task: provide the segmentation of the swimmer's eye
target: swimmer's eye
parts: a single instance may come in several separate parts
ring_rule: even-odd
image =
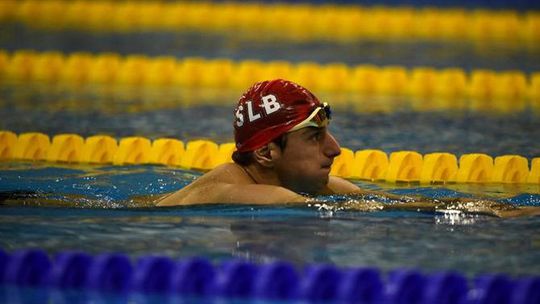
[[[317,141],[319,141],[323,138],[324,132],[322,129],[319,129],[313,133],[310,137],[310,139]]]

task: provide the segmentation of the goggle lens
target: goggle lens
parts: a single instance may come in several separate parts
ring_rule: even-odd
[[[331,120],[331,115],[332,113],[330,107],[327,103],[322,103],[324,104],[320,106],[321,110],[318,111],[317,114],[311,121],[315,122],[319,127],[322,127],[327,125],[329,120]]]
[[[313,114],[305,120],[300,123],[294,127],[288,132],[291,132],[302,128],[309,127],[326,127],[328,124],[332,113],[330,107],[327,103],[323,103],[323,104],[314,109]]]

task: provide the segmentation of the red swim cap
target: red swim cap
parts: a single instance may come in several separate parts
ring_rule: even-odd
[[[235,109],[234,132],[237,152],[243,152],[252,151],[261,147],[270,142],[291,129],[296,125],[306,119],[316,107],[321,105],[318,99],[309,91],[305,88],[293,82],[281,79],[275,79],[277,80],[265,81],[254,84],[250,89],[242,95]]]

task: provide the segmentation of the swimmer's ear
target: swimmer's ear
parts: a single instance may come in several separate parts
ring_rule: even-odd
[[[269,144],[264,146],[260,148],[253,151],[253,157],[256,162],[265,167],[273,167],[273,156],[272,149],[270,146],[272,143]]]

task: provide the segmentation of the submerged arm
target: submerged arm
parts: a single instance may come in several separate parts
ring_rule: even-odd
[[[506,217],[529,216],[540,215],[540,207],[520,207],[487,199],[462,198],[442,199],[435,199],[417,196],[403,196],[377,191],[371,191],[362,189],[350,182],[344,179],[336,177],[331,177],[325,194],[342,194],[351,195],[352,199],[345,204],[347,208],[364,211],[375,210],[390,210],[421,211],[434,212],[444,210],[456,210],[468,213],[483,214],[500,217]]]
[[[434,212],[446,210],[454,210],[472,214],[481,214],[505,218],[512,217],[540,215],[540,207],[521,207],[485,199],[458,198],[446,199],[435,199],[420,197],[410,197],[406,196],[400,197],[394,195],[386,196],[387,194],[370,192],[372,193],[361,195],[347,203],[351,209],[365,209],[367,201],[371,206],[376,202],[380,202],[378,208],[381,210],[392,210],[415,211]],[[386,203],[380,203],[382,201]]]

